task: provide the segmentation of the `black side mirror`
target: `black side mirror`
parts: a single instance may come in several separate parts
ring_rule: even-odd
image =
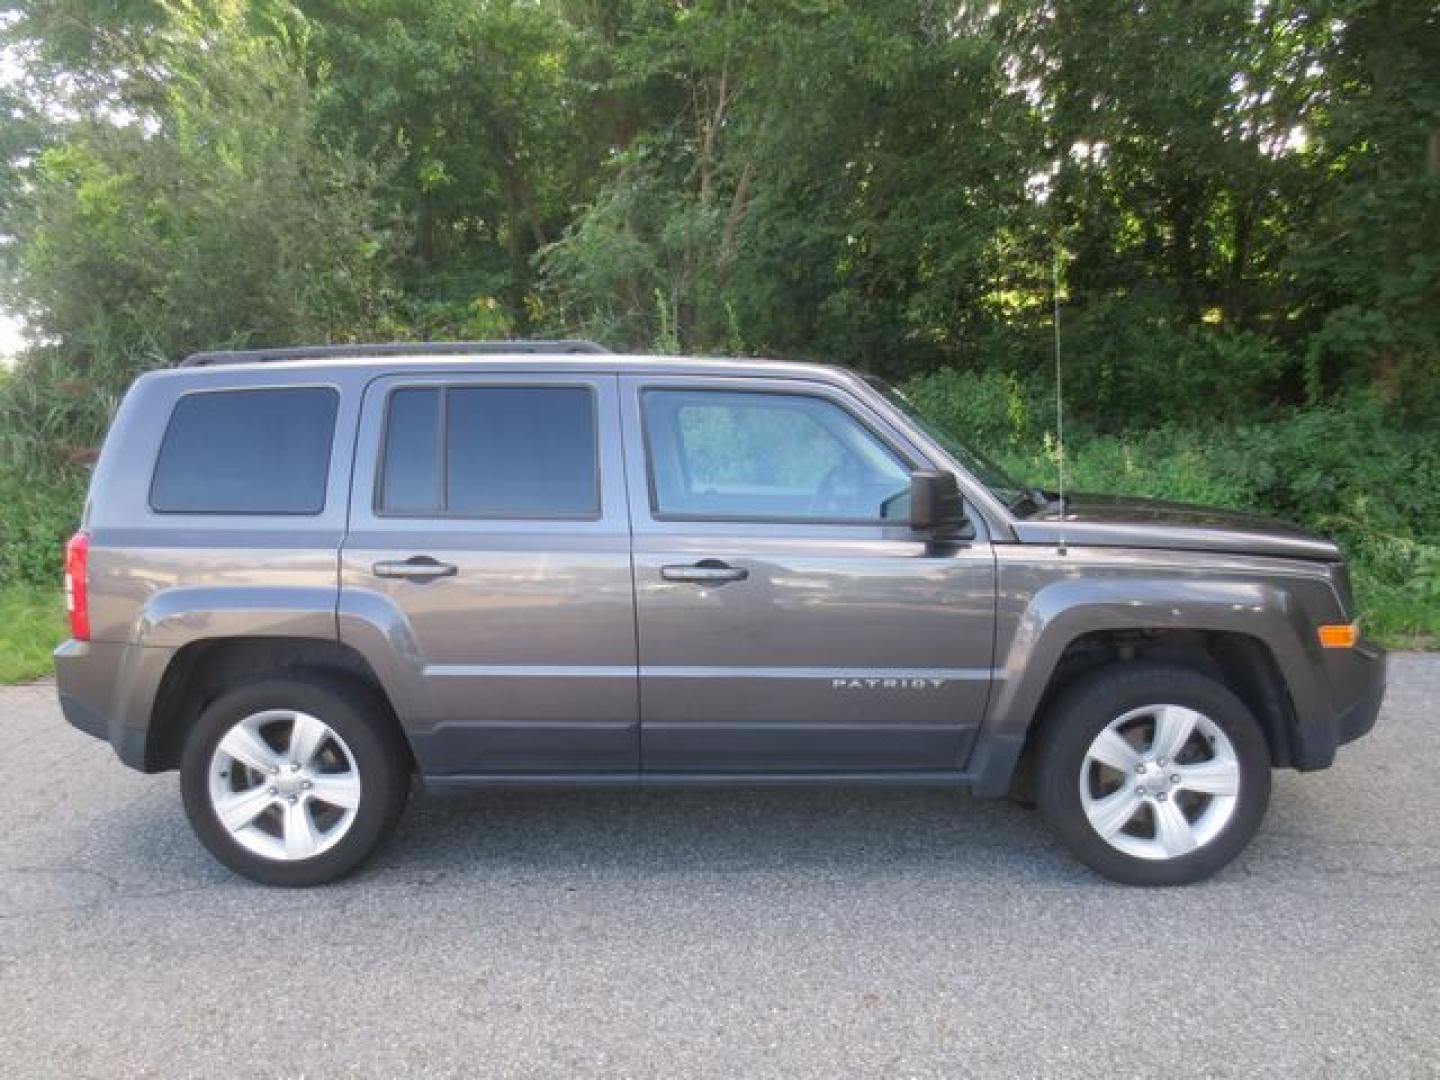
[[[910,494],[910,524],[913,529],[927,531],[939,535],[953,536],[965,532],[968,524],[964,514],[963,502],[955,475],[946,471],[925,470],[912,472]]]

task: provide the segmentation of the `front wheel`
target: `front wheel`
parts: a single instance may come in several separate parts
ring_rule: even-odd
[[[362,690],[342,680],[299,676],[263,680],[237,686],[209,704],[188,736],[181,762],[181,787],[187,814],[198,837],[218,860],[240,874],[266,884],[297,886],[321,884],[339,878],[363,861],[391,829],[404,806],[409,788],[408,756],[386,713]]]
[[[1260,727],[1245,705],[1222,684],[1187,668],[1138,661],[1100,670],[1066,692],[1045,719],[1036,756],[1036,794],[1044,818],[1082,861],[1105,876],[1128,885],[1179,885],[1206,878],[1234,859],[1256,833],[1268,804],[1271,782],[1269,749]]]

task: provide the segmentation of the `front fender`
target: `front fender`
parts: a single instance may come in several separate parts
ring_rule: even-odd
[[[1118,630],[1195,630],[1245,634],[1261,640],[1275,659],[1297,710],[1306,713],[1316,707],[1319,691],[1309,673],[1315,667],[1305,630],[1306,617],[1290,592],[1266,581],[1218,578],[1069,577],[1049,583],[1034,593],[1018,619],[998,666],[1000,675],[969,765],[976,795],[1003,796],[1038,709],[1063,654],[1072,643],[1086,634]]]

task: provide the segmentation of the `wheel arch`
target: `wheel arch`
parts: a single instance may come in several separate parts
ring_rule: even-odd
[[[177,649],[162,675],[151,712],[145,751],[145,771],[154,772],[178,768],[186,734],[207,704],[220,693],[239,682],[289,674],[318,674],[345,682],[362,690],[381,706],[387,722],[398,732],[413,760],[413,752],[386,689],[364,656],[354,648],[330,638],[257,636],[198,639]]]
[[[1258,581],[1095,579],[1076,578],[1057,582],[1037,592],[1016,625],[969,767],[976,795],[1004,796],[1052,701],[1078,678],[1102,665],[1133,659],[1148,659],[1183,665],[1215,678],[1241,698],[1262,725],[1275,767],[1292,765],[1297,715],[1312,704],[1307,696],[1316,690],[1307,676],[1308,662],[1297,623],[1300,616],[1284,591]]]
[[[1259,722],[1269,747],[1272,765],[1282,767],[1291,764],[1294,708],[1272,652],[1260,638],[1242,632],[1198,629],[1096,630],[1073,639],[1062,653],[1040,699],[1033,722],[1027,728],[1025,746],[1027,751],[1044,727],[1054,704],[1065,692],[1090,673],[1114,664],[1138,661],[1157,662],[1189,669],[1220,682],[1243,702]]]

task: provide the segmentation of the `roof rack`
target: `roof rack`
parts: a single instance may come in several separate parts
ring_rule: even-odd
[[[381,357],[403,355],[566,354],[607,354],[611,351],[596,343],[584,340],[522,340],[516,341],[429,342],[307,346],[198,352],[190,355],[181,362],[182,368],[249,363],[268,363],[333,358]]]

